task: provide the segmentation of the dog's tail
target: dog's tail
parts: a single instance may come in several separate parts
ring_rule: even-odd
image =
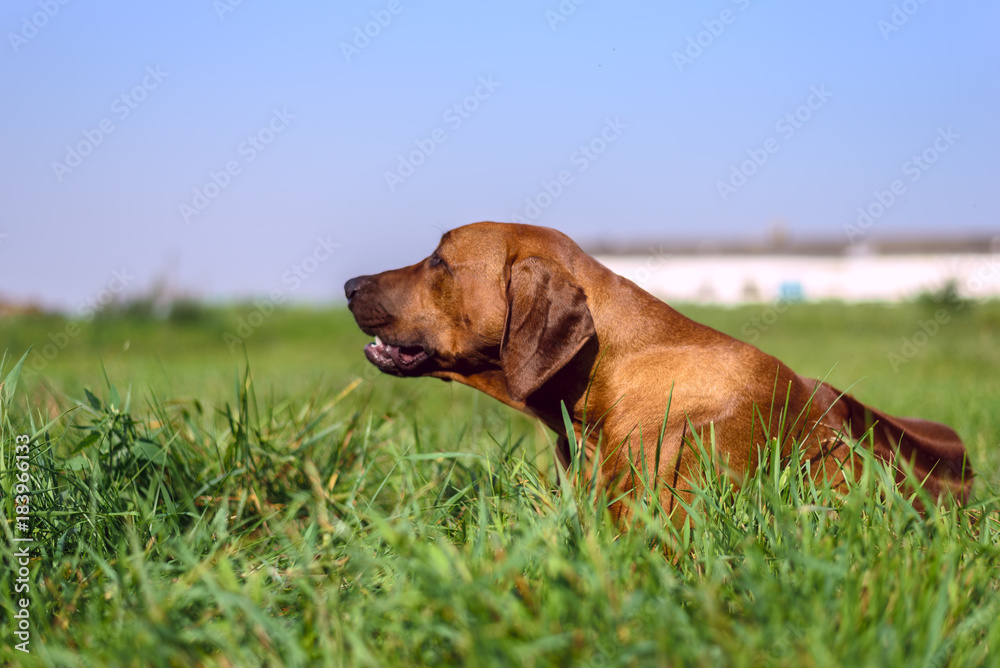
[[[850,395],[839,392],[841,408],[846,408],[852,438],[860,441],[867,436],[868,430],[872,431],[875,454],[887,462],[895,462],[898,458],[908,463],[917,478],[923,481],[922,487],[934,498],[952,496],[964,505],[968,500],[974,475],[965,445],[955,431],[943,424],[923,419],[894,417],[865,405]],[[900,471],[899,475],[902,479],[905,475]]]

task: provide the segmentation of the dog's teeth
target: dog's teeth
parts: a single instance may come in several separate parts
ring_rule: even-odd
[[[378,336],[375,336],[374,338],[374,342],[376,346],[380,346],[384,344],[383,343]]]

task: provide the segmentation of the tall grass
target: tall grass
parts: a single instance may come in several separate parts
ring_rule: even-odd
[[[152,392],[140,402],[109,380],[67,403],[79,407],[52,422],[10,382],[0,391],[3,510],[12,518],[10,455],[15,434],[32,436],[32,654],[25,655],[4,644],[0,658],[16,665],[296,666],[327,665],[602,665],[806,666],[989,665],[1000,657],[1000,503],[986,485],[970,507],[916,512],[880,463],[871,460],[846,495],[808,477],[797,463],[781,469],[774,452],[764,451],[756,473],[737,487],[719,472],[711,441],[699,444],[705,475],[696,481],[687,524],[674,528],[651,497],[635,500],[636,524],[622,534],[611,519],[599,491],[583,483],[582,463],[560,476],[518,424],[487,425],[472,412],[455,428],[421,420],[420,398],[400,396],[374,406],[369,384],[355,380],[294,398],[260,391],[248,364],[234,379],[230,399],[211,409],[197,399],[171,399]],[[0,572],[0,606],[14,610],[13,570]],[[0,553],[11,564],[10,527]]]

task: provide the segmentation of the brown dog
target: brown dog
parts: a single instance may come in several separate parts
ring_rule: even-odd
[[[864,438],[870,428],[875,455],[887,461],[906,460],[933,498],[951,495],[965,502],[973,476],[963,444],[953,429],[922,419],[891,417],[826,384],[796,374],[780,361],[754,347],[691,320],[584,253],[572,240],[556,230],[534,226],[485,222],[464,226],[444,234],[437,249],[425,260],[405,268],[352,279],[344,285],[349,306],[362,331],[377,338],[365,347],[366,357],[384,372],[400,376],[431,376],[463,383],[540,419],[558,434],[566,434],[560,404],[565,401],[579,441],[586,432],[585,455],[591,461],[600,439],[601,459],[597,475],[612,499],[637,492],[634,470],[655,472],[663,483],[659,500],[668,512],[675,511],[673,488],[680,495],[697,459],[689,445],[695,432],[709,444],[710,429],[731,470],[744,474],[756,466],[758,449],[769,437],[778,439],[786,456],[797,442],[816,473],[843,482],[842,470],[858,464],[850,441]],[[572,461],[566,436],[560,436],[556,452],[564,467]],[[610,507],[617,518],[627,519],[627,505],[619,500]],[[656,447],[669,403],[669,414],[660,448]]]

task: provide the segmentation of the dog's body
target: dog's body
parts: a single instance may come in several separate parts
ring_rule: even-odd
[[[634,470],[655,472],[663,483],[659,499],[668,512],[677,510],[672,489],[682,490],[698,459],[689,446],[695,432],[707,443],[712,429],[716,448],[727,456],[729,468],[743,474],[756,466],[758,448],[769,438],[778,439],[785,455],[796,442],[815,473],[842,482],[843,471],[858,463],[850,441],[862,438],[870,428],[875,455],[887,461],[906,460],[933,498],[951,495],[965,502],[973,476],[962,441],[948,426],[926,420],[890,417],[825,384],[799,375],[761,350],[691,320],[587,255],[565,235],[545,227],[479,222],[446,232],[433,255],[410,267],[353,279],[344,286],[350,307],[361,329],[377,339],[365,348],[367,358],[384,372],[404,376],[432,376],[464,383],[541,420],[558,434],[565,433],[560,403],[565,402],[579,439],[586,434],[586,456],[590,461],[600,440],[602,455],[597,474],[613,499],[635,491]],[[571,461],[567,438],[561,436],[557,454],[564,467]],[[624,521],[628,504],[614,502],[612,512]],[[669,403],[669,415],[659,450],[657,444]]]

